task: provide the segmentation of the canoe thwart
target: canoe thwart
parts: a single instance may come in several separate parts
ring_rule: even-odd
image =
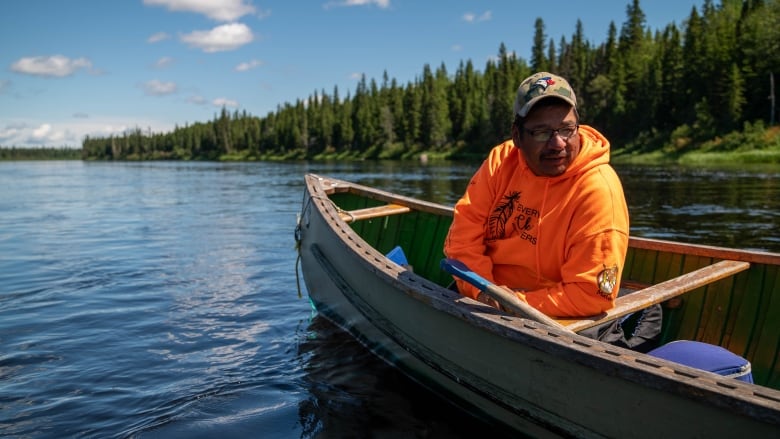
[[[613,308],[600,315],[585,319],[557,319],[557,321],[571,330],[577,332],[635,312],[665,301],[714,282],[747,270],[750,266],[749,262],[730,260],[723,260],[662,282],[647,287],[617,298]]]
[[[411,211],[410,207],[391,203],[389,204],[373,207],[348,211],[340,211],[339,213],[342,220],[348,223],[356,221],[398,214],[407,213]]]

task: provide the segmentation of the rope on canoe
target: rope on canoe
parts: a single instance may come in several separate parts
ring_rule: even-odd
[[[301,243],[302,224],[302,220],[306,212],[310,207],[313,198],[330,203],[337,212],[348,216],[354,221],[354,215],[350,212],[343,209],[327,196],[311,195],[307,199],[305,204],[297,216],[296,225],[294,232],[295,242],[295,248],[298,254],[296,259],[295,268],[298,297],[300,300],[302,297],[302,292],[300,280]]]

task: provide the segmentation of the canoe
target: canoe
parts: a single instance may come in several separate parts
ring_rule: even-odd
[[[777,437],[780,424],[780,254],[697,245],[631,237],[621,287],[633,291],[617,300],[615,313],[578,320],[559,320],[560,325],[551,325],[501,312],[448,289],[453,277],[441,269],[443,243],[452,219],[452,208],[337,179],[307,174],[296,234],[302,272],[309,298],[319,313],[344,329],[378,356],[470,414],[497,426],[532,436],[621,437]],[[577,330],[659,302],[665,310],[661,343],[683,340],[725,350],[749,363],[753,383],[715,373],[696,365],[617,347],[576,334]],[[400,248],[406,260],[399,260],[392,253]]]

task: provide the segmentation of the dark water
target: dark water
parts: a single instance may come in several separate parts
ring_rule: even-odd
[[[312,310],[296,274],[293,234],[305,171],[345,178],[412,196],[450,204],[460,195],[476,165],[419,165],[407,163],[282,164],[0,162],[0,435],[23,437],[383,437],[483,437],[485,427],[414,384],[378,360]],[[718,171],[648,168],[619,168],[629,200],[633,234],[709,244],[780,251],[780,170]]]

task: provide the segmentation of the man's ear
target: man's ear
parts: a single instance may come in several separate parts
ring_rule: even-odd
[[[519,126],[515,123],[513,123],[511,127],[511,134],[513,142],[517,147],[520,143],[520,135],[521,135]]]

